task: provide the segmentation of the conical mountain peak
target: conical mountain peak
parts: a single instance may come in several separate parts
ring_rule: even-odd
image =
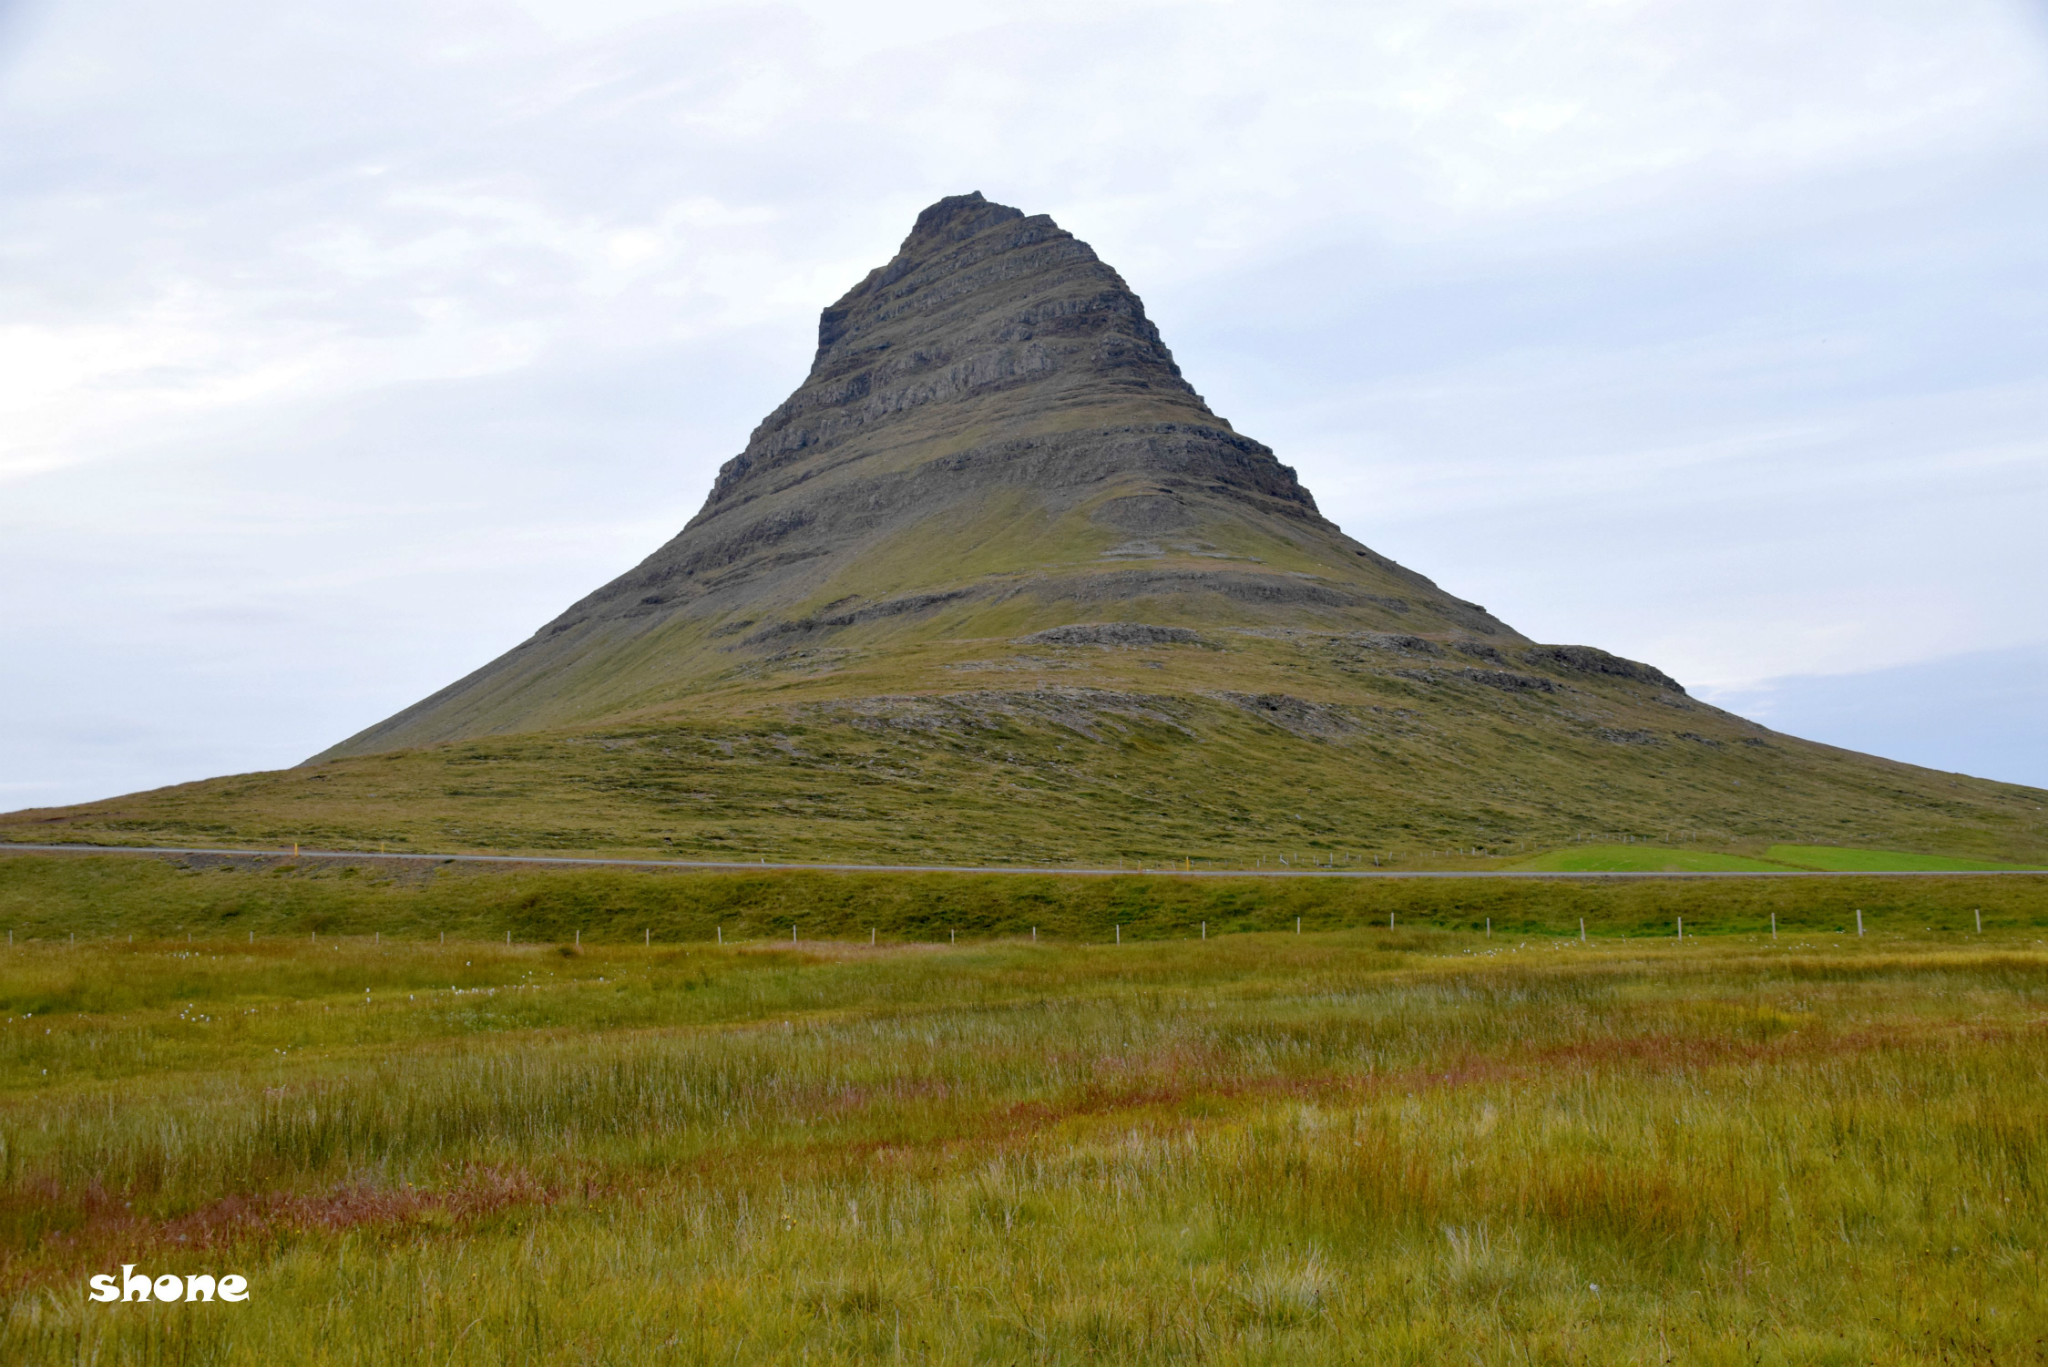
[[[339,748],[359,752],[475,734],[579,724],[628,708],[662,707],[736,686],[749,664],[802,642],[856,655],[899,658],[903,643],[1010,641],[1077,622],[1137,621],[1161,626],[1390,631],[1520,641],[1505,625],[1354,541],[1322,517],[1293,470],[1213,413],[1185,379],[1137,294],[1093,249],[1051,220],[971,194],[946,197],[921,212],[898,252],[822,311],[811,372],[720,470],[702,509],[677,536],[633,570],[581,600],[508,655]]]

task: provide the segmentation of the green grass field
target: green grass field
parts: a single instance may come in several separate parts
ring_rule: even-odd
[[[2030,867],[1999,861],[1970,859],[1896,851],[1781,844],[1771,846],[1765,854],[1768,859],[1783,864],[1830,872],[1908,871],[1918,872],[1949,872],[1997,870]]]
[[[1827,846],[1774,844],[1764,850],[1762,857],[1652,844],[1609,843],[1566,846],[1511,864],[1515,870],[1558,872],[1777,872],[1790,871],[1851,872],[1957,872],[2014,870],[2030,866],[1992,860],[1958,858],[1897,851]]]
[[[2042,1362],[2048,1155],[2048,899],[2037,879],[1803,880],[1758,884],[1205,884],[1179,879],[909,879],[497,873],[382,882],[288,869],[192,872],[145,860],[0,859],[0,906],[16,940],[0,957],[0,1361],[30,1363],[1366,1362]],[[154,1272],[241,1272],[252,1288],[244,1305],[91,1305],[85,1278],[128,1262]],[[818,924],[791,945],[784,916],[808,904]],[[1840,928],[1848,903],[1866,908],[1867,935]],[[1675,907],[1688,917],[1684,942],[1660,928]]]
[[[1650,845],[1624,844],[1598,844],[1553,850],[1512,865],[1517,870],[1555,872],[1781,872],[1787,865],[1733,854]]]

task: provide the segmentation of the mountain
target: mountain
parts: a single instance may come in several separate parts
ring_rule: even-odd
[[[322,754],[323,759],[484,735],[571,725],[670,703],[730,681],[752,686],[751,664],[805,655],[837,661],[910,642],[1004,641],[1091,618],[1217,629],[1276,626],[1333,631],[1394,631],[1523,644],[1511,628],[1342,534],[1270,449],[1233,431],[1185,381],[1135,293],[1092,250],[1051,221],[969,195],[946,198],[923,212],[898,253],[823,312],[811,374],[721,470],[701,512],[667,545],[474,674]]]
[[[1510,855],[1592,834],[1708,842],[1870,843],[2008,858],[2048,854],[2040,791],[1914,768],[1782,736],[1701,703],[1658,669],[1581,645],[1543,645],[1348,536],[1323,516],[1293,470],[1206,406],[1122,277],[1055,222],[965,194],[923,211],[897,254],[823,311],[811,373],[720,471],[701,511],[672,540],[493,662],[295,768],[0,819],[0,839],[259,840],[444,849],[653,851],[747,857],[1007,861],[1320,858],[1445,859],[1451,850]]]

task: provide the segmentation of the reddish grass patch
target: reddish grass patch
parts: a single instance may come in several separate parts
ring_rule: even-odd
[[[34,1251],[0,1255],[0,1283],[16,1287],[45,1282],[87,1267],[100,1269],[167,1253],[226,1248],[251,1241],[363,1231],[459,1227],[514,1208],[548,1208],[570,1194],[572,1188],[542,1183],[522,1170],[499,1166],[461,1169],[450,1181],[437,1187],[389,1186],[358,1179],[310,1193],[229,1194],[188,1212],[166,1217],[137,1213],[113,1194],[99,1189],[68,1197],[50,1190],[35,1193],[81,1217],[73,1227],[49,1233]],[[586,1199],[611,1189],[584,1181],[572,1189]]]

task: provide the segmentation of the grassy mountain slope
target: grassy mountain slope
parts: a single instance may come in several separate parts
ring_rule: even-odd
[[[1003,656],[1000,642],[957,642],[952,651],[996,660],[930,661],[908,679],[878,661],[808,669],[795,660],[706,707],[571,730],[475,739],[193,784],[68,809],[0,817],[0,837],[155,843],[290,843],[361,849],[608,851],[715,858],[1024,863],[1199,860],[1213,865],[1344,857],[1456,866],[1455,849],[1508,859],[1587,836],[1627,836],[1760,853],[1771,843],[1859,845],[2028,862],[2048,856],[2048,818],[2038,791],[1896,764],[1771,733],[1658,685],[1518,660],[1505,669],[1422,639],[1211,634],[1218,646],[1043,646]],[[926,672],[952,674],[950,691],[910,689]],[[844,672],[862,679],[854,697],[834,692]],[[1494,674],[1530,681],[1504,688]]]

